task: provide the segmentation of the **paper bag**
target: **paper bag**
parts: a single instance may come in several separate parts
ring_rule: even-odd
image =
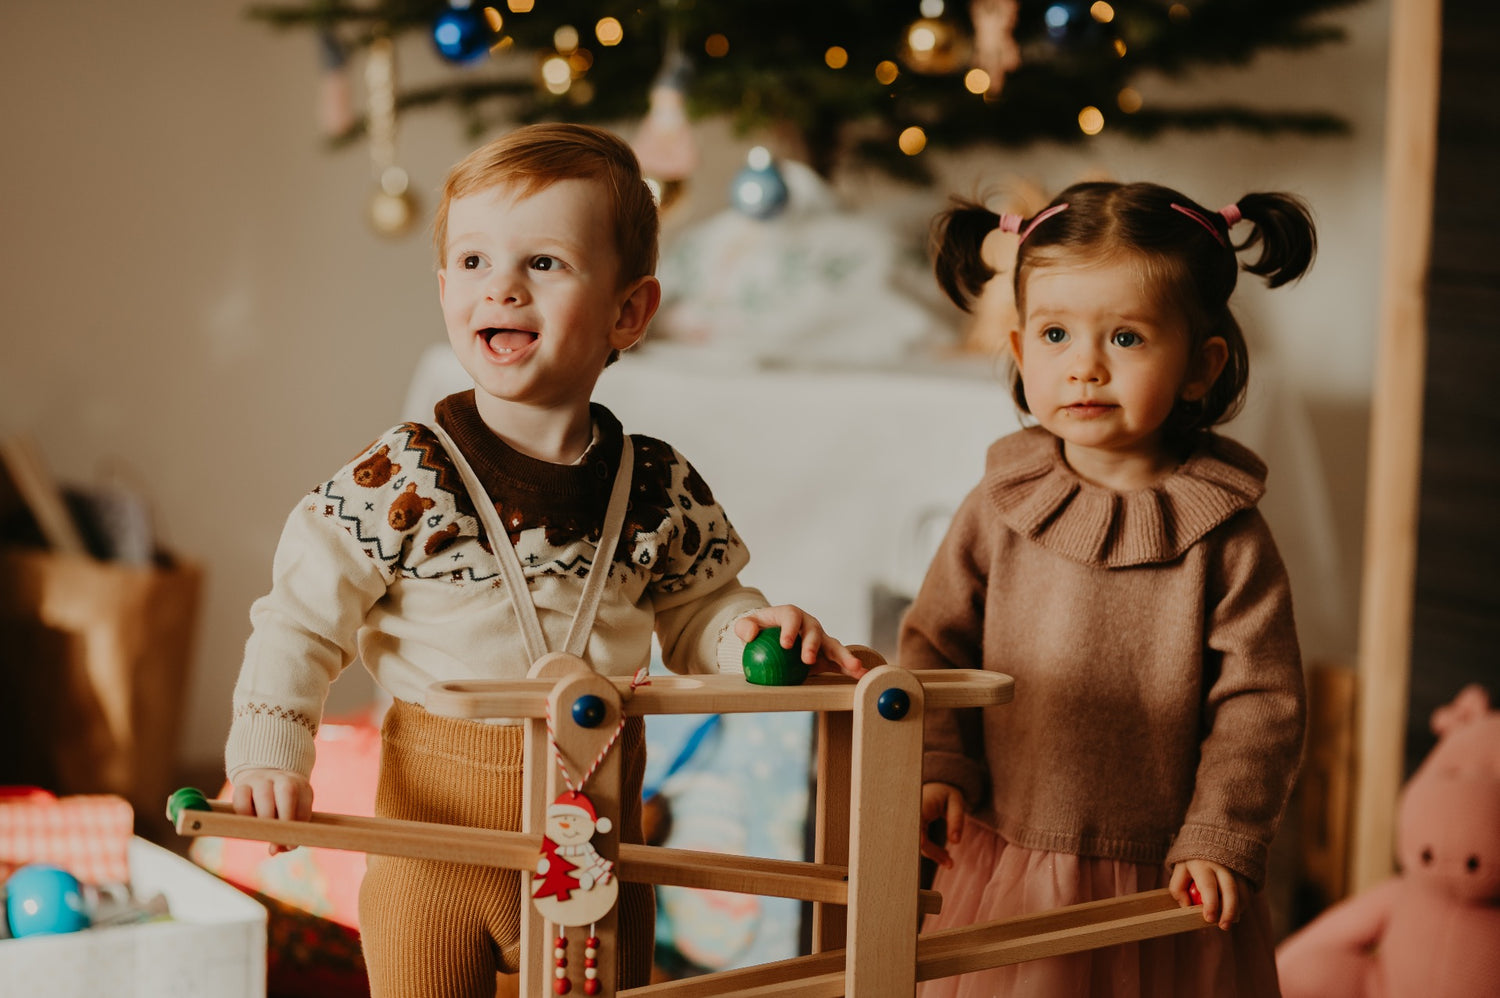
[[[195,565],[134,566],[26,549],[0,549],[0,784],[35,784],[59,794],[113,793],[125,798],[135,809],[137,833],[161,841],[168,832],[163,806],[176,778],[178,737],[202,575]]]

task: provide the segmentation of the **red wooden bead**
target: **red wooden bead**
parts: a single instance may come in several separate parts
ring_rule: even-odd
[[[556,948],[566,948],[569,943],[565,935],[560,935],[556,938],[555,945]]]
[[[571,990],[571,982],[565,978],[560,978],[555,980],[554,985],[554,990],[557,995],[567,995]]]
[[[585,981],[583,989],[586,995],[595,995],[599,993],[600,987],[600,982],[596,979],[590,979]]]

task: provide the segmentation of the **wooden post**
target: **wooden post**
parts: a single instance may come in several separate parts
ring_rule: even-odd
[[[1351,888],[1358,892],[1388,877],[1393,868],[1396,801],[1403,774],[1404,736],[1407,715],[1417,534],[1426,340],[1426,285],[1430,246],[1441,57],[1441,4],[1435,0],[1393,0],[1387,102],[1385,228],[1381,279],[1381,326],[1373,399],[1359,646],[1359,746]]]
[[[863,998],[907,998],[915,992],[918,917],[920,810],[924,693],[922,684],[910,671],[883,665],[866,673],[857,686],[853,711],[852,806],[856,819],[850,834],[848,940],[845,972],[847,995]]]

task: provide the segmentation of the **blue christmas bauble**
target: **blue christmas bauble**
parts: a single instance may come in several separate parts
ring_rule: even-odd
[[[1055,0],[1044,9],[1043,18],[1048,37],[1054,42],[1063,46],[1075,45],[1091,39],[1100,33],[1100,25],[1091,12],[1091,3],[1086,0]]]
[[[769,219],[785,209],[788,198],[788,188],[780,172],[765,149],[758,147],[751,152],[746,166],[737,173],[731,184],[730,199],[733,206],[742,213],[757,219]]]
[[[441,56],[450,62],[462,64],[474,62],[484,58],[489,52],[492,41],[492,33],[481,9],[472,6],[450,8],[438,16],[434,22],[432,33],[434,43]]]
[[[44,864],[30,864],[15,871],[6,882],[6,908],[10,932],[16,938],[39,935],[69,933],[87,928],[90,922],[79,881],[70,873],[60,867]]]

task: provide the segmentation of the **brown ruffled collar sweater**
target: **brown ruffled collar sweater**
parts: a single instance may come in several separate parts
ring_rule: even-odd
[[[906,668],[982,668],[1016,677],[1015,702],[998,708],[929,713],[924,778],[961,787],[972,810],[1010,841],[1025,847],[1140,863],[1214,859],[1261,885],[1270,843],[1298,768],[1305,708],[1301,665],[1285,571],[1256,503],[1264,491],[1265,466],[1249,450],[1225,438],[1210,435],[1172,475],[1149,488],[1121,493],[1081,480],[1065,462],[1057,439],[1039,427],[1008,436],[990,447],[985,476],[961,506],[903,625],[898,659]]]

